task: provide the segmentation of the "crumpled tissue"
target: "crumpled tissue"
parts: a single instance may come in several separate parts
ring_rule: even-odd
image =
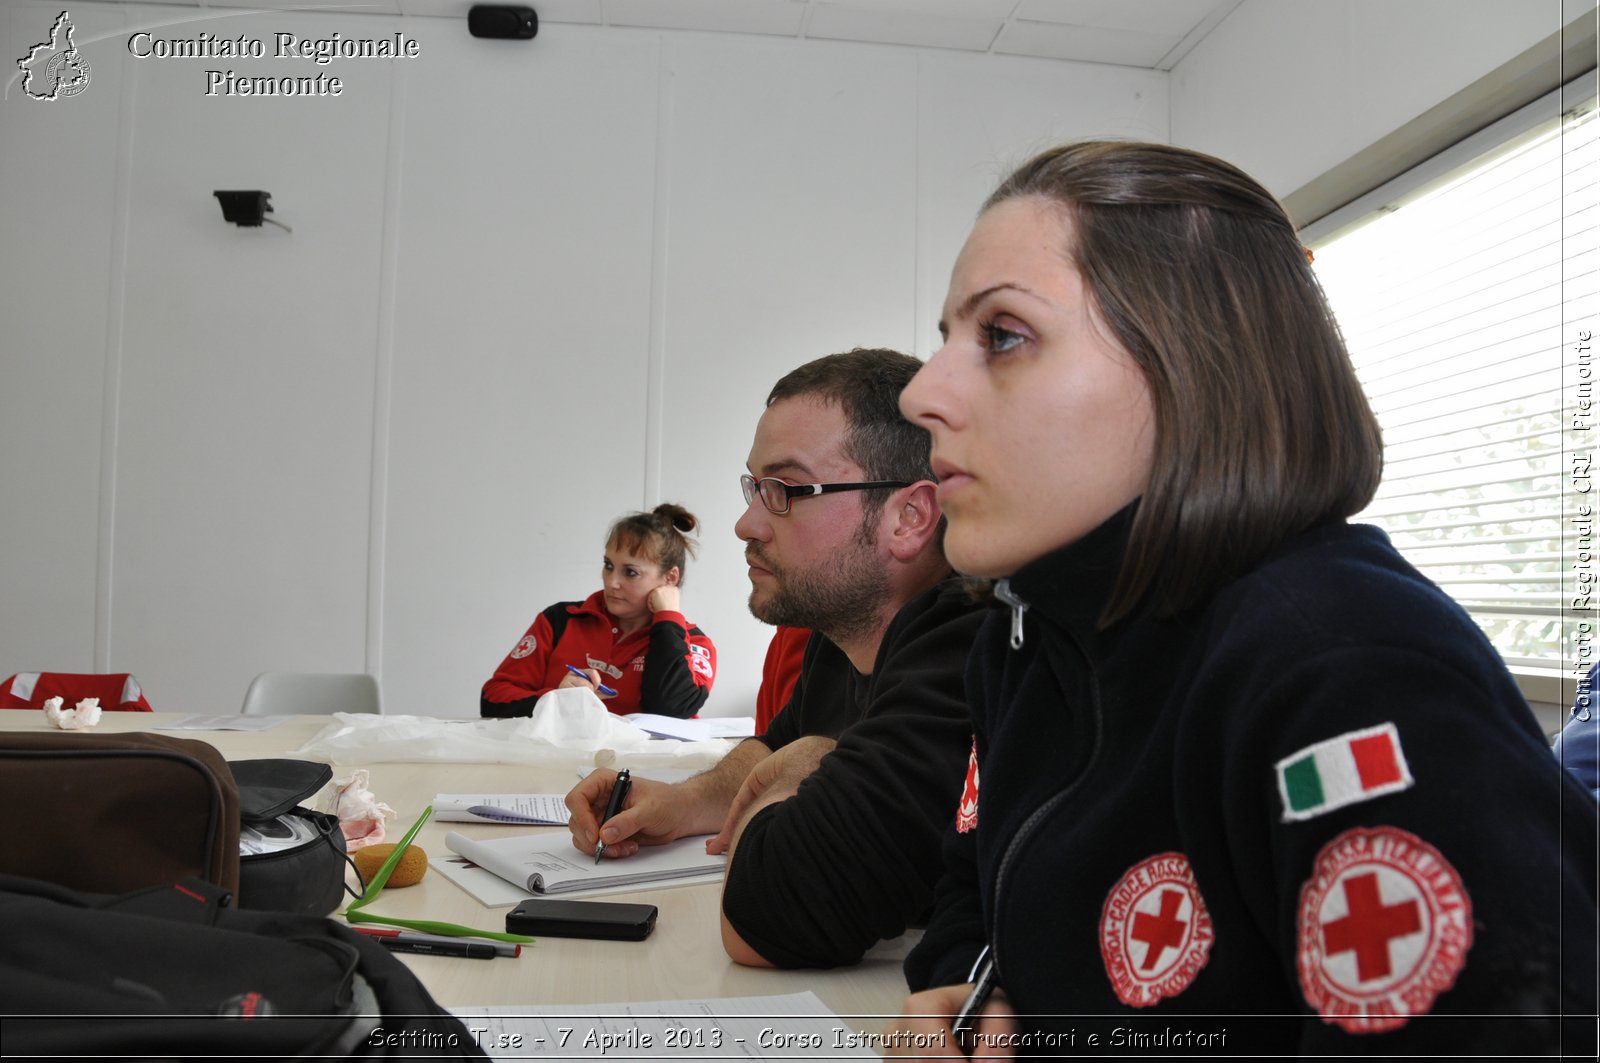
[[[346,841],[347,850],[352,851],[384,841],[386,834],[385,819],[394,817],[396,813],[393,808],[377,800],[369,788],[370,774],[366,769],[357,769],[349,778],[335,782],[337,793],[336,814]]]
[[[55,727],[66,730],[85,730],[93,727],[99,722],[102,712],[98,697],[81,699],[73,709],[63,709],[63,697],[56,696],[46,700],[43,706],[44,718]]]
[[[719,759],[734,743],[719,739],[703,742],[656,741],[633,724],[609,712],[592,690],[580,687],[555,688],[540,698],[529,718],[460,720],[430,717],[338,713],[332,722],[293,753],[333,763],[425,762],[478,762],[538,764],[568,764],[574,751],[599,755],[596,760],[611,760],[605,753],[661,754],[678,761],[687,758]]]

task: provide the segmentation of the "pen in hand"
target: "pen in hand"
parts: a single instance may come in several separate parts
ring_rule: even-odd
[[[631,786],[631,776],[628,769],[623,769],[617,773],[605,815],[601,822],[601,827],[613,818],[622,810],[626,796]],[[599,840],[595,852],[595,863],[598,864],[606,847],[603,840]]]
[[[618,693],[616,690],[596,681],[590,679],[586,672],[568,663],[566,666],[571,673],[592,683],[598,691],[598,692],[607,696],[614,696]]]
[[[980,1015],[996,987],[996,973],[990,947],[986,945],[973,966],[969,980],[975,984],[952,1023],[952,1033],[956,1044],[963,1054],[970,1056],[972,1047],[971,1036],[978,1023]]]

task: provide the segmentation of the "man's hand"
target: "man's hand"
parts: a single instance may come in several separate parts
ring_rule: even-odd
[[[713,768],[678,785],[634,777],[624,809],[602,827],[600,820],[605,814],[617,773],[606,768],[593,771],[566,795],[565,803],[571,813],[568,825],[576,848],[591,855],[603,835],[606,857],[620,858],[632,855],[642,845],[664,844],[685,836],[712,834],[722,825],[730,799],[751,767],[768,754],[765,744],[750,738],[734,748]]]
[[[735,841],[746,816],[756,810],[757,802],[763,807],[791,796],[802,781],[816,770],[822,758],[836,747],[836,740],[822,736],[808,736],[793,741],[756,763],[745,778],[729,807],[720,832],[707,843],[707,852],[714,855],[728,852]]]
[[[922,1058],[966,1058],[966,1053],[956,1040],[952,1030],[952,1022],[973,988],[970,983],[965,985],[945,986],[913,994],[905,1000],[899,1020],[887,1029],[885,1034],[890,1047],[889,1055]],[[1020,1031],[1014,1011],[998,992],[988,1000],[975,1029],[976,1043],[970,1058],[1015,1058],[1015,1054],[1007,1044],[1007,1035]]]
[[[568,793],[564,801],[571,813],[568,825],[576,848],[592,856],[602,835],[606,844],[605,857],[616,858],[631,856],[642,845],[663,844],[696,832],[685,828],[685,807],[673,792],[677,787],[657,781],[641,779],[633,781],[626,800],[626,807],[602,827],[600,820],[604,815],[615,783],[616,772],[597,768]]]

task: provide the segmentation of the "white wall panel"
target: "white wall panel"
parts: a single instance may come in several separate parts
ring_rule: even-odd
[[[684,595],[692,615],[717,643],[724,667],[710,707],[715,712],[750,714],[771,629],[753,619],[744,605],[750,590],[740,543],[731,530],[743,508],[738,484],[766,394],[781,375],[815,357],[863,345],[911,349],[915,252],[915,52],[889,50],[864,63],[871,50],[855,46],[689,39],[670,47],[665,282],[665,375],[661,478],[663,496],[684,502],[705,521],[701,552]]]
[[[555,25],[530,42],[473,40],[458,20],[413,20],[428,62],[407,68],[401,179],[383,586],[382,666],[387,711],[476,716],[479,689],[540,609],[557,600],[582,599],[597,588],[608,522],[643,503],[656,134],[657,36]]]
[[[25,98],[15,60],[46,39],[61,8],[57,4],[19,3],[0,6],[0,88],[0,355],[0,678],[20,670],[89,671],[94,667],[96,596],[109,298],[113,281],[122,68],[119,29],[125,12],[109,7],[78,11],[76,43],[91,66],[91,91],[49,102]]]
[[[919,60],[918,165],[916,174],[918,270],[915,353],[926,359],[938,346],[937,324],[954,262],[984,200],[1010,171],[1044,148],[1082,137],[1107,136],[1166,141],[1168,120],[1165,74],[1123,67],[924,52]]]
[[[133,143],[112,587],[112,657],[133,663],[154,704],[189,711],[236,711],[252,675],[271,668],[317,671],[361,670],[364,664],[369,481],[378,280],[390,63],[372,60],[335,62],[148,59],[127,62],[140,102]],[[346,82],[338,98],[206,97],[205,69],[221,67],[263,76],[333,74]],[[357,17],[276,15],[223,18],[227,33],[267,38],[279,30],[316,38],[373,24]],[[274,218],[294,229],[237,227],[223,221],[215,189],[262,189],[271,192]],[[210,23],[178,27],[190,36]]]

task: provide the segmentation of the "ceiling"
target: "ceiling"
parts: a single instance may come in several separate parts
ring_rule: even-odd
[[[1169,71],[1243,0],[521,0],[535,9],[542,25],[578,24],[614,27],[704,31],[898,45],[1102,63]],[[464,18],[475,0],[157,0],[153,2],[200,9],[320,10],[356,13]],[[148,3],[153,0],[113,0]]]

